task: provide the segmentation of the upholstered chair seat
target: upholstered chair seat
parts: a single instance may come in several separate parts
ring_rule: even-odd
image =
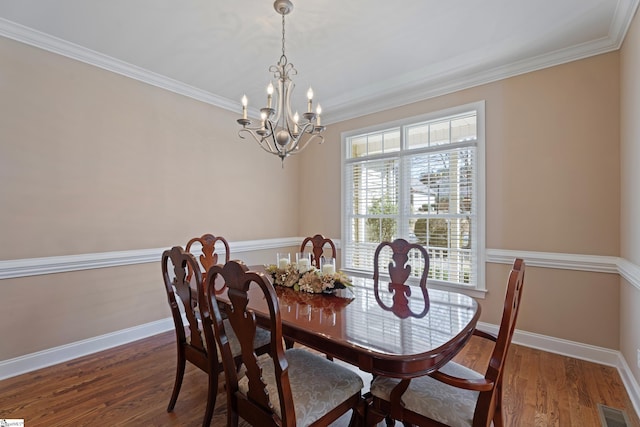
[[[354,371],[301,349],[290,349],[284,352],[289,365],[288,371],[292,397],[295,407],[297,426],[307,426],[313,423],[332,409],[362,389],[364,385],[362,378]],[[282,417],[279,398],[272,359],[263,357],[261,361],[262,375],[266,384],[273,410],[278,416]],[[239,391],[246,395],[249,389],[249,377],[244,377],[238,381]]]
[[[408,388],[402,396],[401,401],[405,409],[452,427],[471,427],[479,394],[478,391],[467,390],[451,386],[427,376],[412,379]],[[377,398],[387,401],[391,400],[391,391],[401,380],[394,378],[376,377],[370,387],[371,394]],[[439,371],[446,374],[460,378],[479,380],[485,377],[480,373],[454,362],[449,362]]]
[[[502,384],[506,358],[512,339],[519,310],[524,282],[525,264],[522,259],[516,259],[510,272],[507,284],[501,323],[497,336],[475,329],[473,335],[493,342],[493,349],[485,371],[481,373],[451,361],[435,371],[425,376],[402,380],[380,376],[373,380],[370,389],[371,395],[370,404],[367,410],[367,425],[372,426],[385,418],[391,423],[392,418],[406,425],[466,427],[487,427],[493,424],[497,427],[505,426],[502,411]]]

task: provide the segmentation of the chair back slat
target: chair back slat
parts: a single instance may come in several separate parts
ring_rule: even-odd
[[[429,268],[429,258],[428,253],[422,245],[415,243],[410,243],[403,239],[397,239],[392,242],[383,242],[378,245],[374,254],[374,272],[373,276],[375,297],[378,303],[382,308],[393,313],[402,318],[413,317],[424,317],[428,311],[430,306],[428,292],[426,285]],[[424,303],[421,311],[412,310],[409,298],[412,292],[411,287],[405,283],[411,275],[412,267],[409,261],[409,253],[413,250],[417,251],[423,261],[422,266],[422,272],[420,276],[419,287]],[[383,249],[388,247],[392,252],[392,258],[388,265],[388,271],[390,279],[387,292],[392,294],[392,304],[388,305],[383,300],[379,283],[380,267],[380,255]]]
[[[201,266],[200,270],[203,274],[203,278],[206,279],[205,274],[211,266],[218,264],[219,255],[216,251],[216,243],[220,243],[224,246],[225,252],[225,256],[224,263],[228,262],[230,258],[230,249],[227,240],[223,237],[210,234],[205,234],[200,237],[194,237],[188,242],[185,248],[185,252],[191,252],[192,244],[199,243],[202,247],[202,255],[198,257]]]
[[[259,299],[264,299],[270,314],[267,326],[271,333],[271,349],[269,362],[273,362],[282,418],[274,424],[295,425],[295,412],[288,375],[288,367],[283,343],[282,326],[277,296],[272,284],[264,274],[250,271],[244,263],[232,260],[223,265],[216,265],[209,269],[208,274],[207,287],[209,291],[209,305],[211,310],[214,328],[225,366],[228,397],[229,401],[238,401],[243,408],[253,408],[251,418],[256,421],[261,414],[276,420],[278,419],[269,401],[269,394],[262,375],[262,369],[252,346],[258,325],[255,314],[250,310],[249,290],[252,285],[260,288]],[[243,363],[246,368],[245,374],[248,380],[248,392],[245,397],[239,391],[239,380],[232,357],[223,320],[223,315],[215,299],[215,276],[220,277],[224,280],[230,303],[223,308],[229,323],[240,343]],[[252,294],[254,299],[256,294]]]
[[[206,348],[202,336],[202,324],[199,320],[196,306],[198,290],[192,287],[189,271],[195,272],[194,287],[202,283],[202,276],[196,260],[192,255],[186,252],[181,247],[177,246],[163,252],[162,260],[162,271],[166,290],[179,342],[190,347],[206,355]],[[189,336],[185,336],[185,327],[176,295],[183,306],[188,323]],[[173,275],[169,273],[171,268]]]
[[[300,248],[300,252],[304,252],[308,244],[311,243],[312,247],[312,263],[316,268],[320,269],[320,261],[323,255],[325,246],[328,245],[331,250],[332,257],[335,258],[337,257],[337,253],[336,248],[334,242],[330,239],[320,234],[317,234],[312,237],[308,237],[304,239],[302,243]]]

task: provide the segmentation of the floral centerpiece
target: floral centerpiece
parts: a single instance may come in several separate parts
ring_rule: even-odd
[[[265,265],[266,271],[270,274],[275,284],[281,286],[291,288],[297,291],[312,293],[330,293],[336,289],[343,289],[352,285],[345,274],[339,271],[331,273],[325,273],[313,267],[301,272],[295,264],[289,264],[281,267],[273,264]]]

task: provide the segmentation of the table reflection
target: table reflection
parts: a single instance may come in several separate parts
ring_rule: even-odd
[[[431,307],[424,317],[400,319],[393,312],[382,309],[377,303],[370,279],[355,277],[353,281],[354,286],[337,292],[333,295],[319,294],[311,294],[277,286],[276,290],[278,295],[283,322],[306,328],[313,333],[323,334],[334,340],[344,341],[352,345],[391,355],[405,355],[421,353],[445,344],[454,336],[462,331],[476,315],[477,303],[473,298],[457,293],[430,289],[429,294]],[[418,311],[425,303],[419,299],[410,302],[415,303]],[[392,296],[381,296],[390,300]]]

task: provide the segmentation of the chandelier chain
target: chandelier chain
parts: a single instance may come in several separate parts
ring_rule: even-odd
[[[285,51],[285,16],[286,15],[282,14],[282,56],[286,58]]]

